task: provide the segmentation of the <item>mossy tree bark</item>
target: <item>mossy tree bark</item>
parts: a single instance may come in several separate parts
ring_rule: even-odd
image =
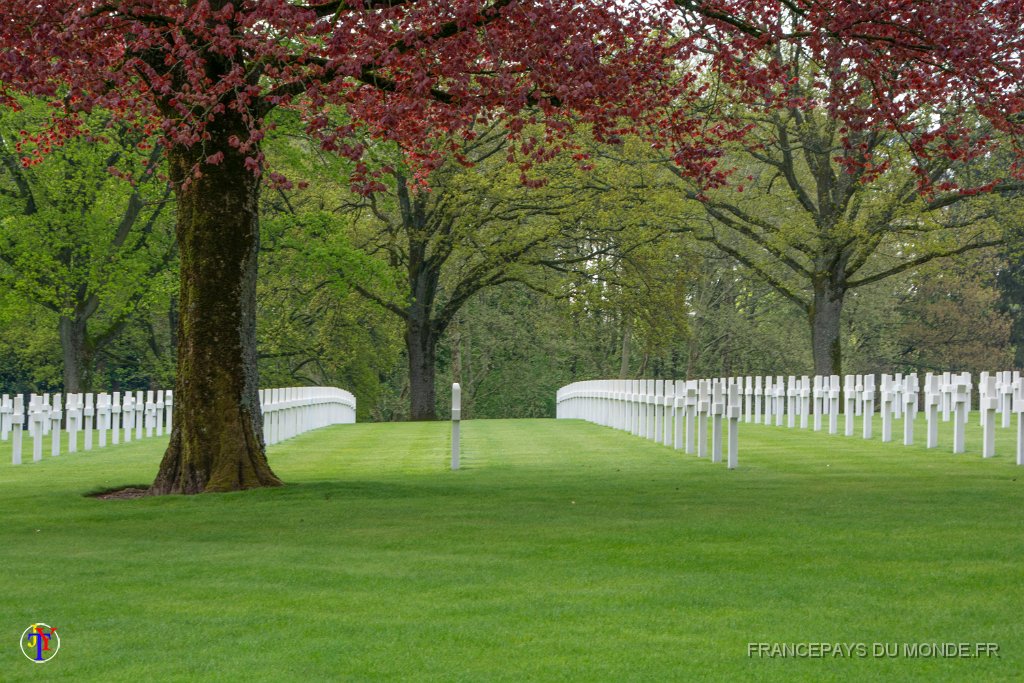
[[[246,167],[244,156],[226,143],[232,134],[245,139],[243,122],[222,116],[210,129],[205,149],[224,150],[225,158],[217,165],[204,164],[204,149],[176,147],[168,151],[168,163],[177,199],[177,238],[180,255],[180,298],[173,428],[169,444],[150,492],[156,494],[228,491],[282,484],[271,470],[266,459],[258,392],[255,331],[255,301],[258,245],[258,217],[259,177]]]
[[[436,388],[435,381],[437,336],[433,333],[431,320],[424,320],[424,312],[415,303],[410,307],[412,315],[406,320],[406,345],[408,357],[410,377],[410,419],[416,421],[429,421],[437,419],[436,406]]]
[[[842,375],[841,315],[846,292],[843,287],[822,278],[814,282],[814,295],[813,304],[807,309],[811,331],[814,371],[818,375]]]

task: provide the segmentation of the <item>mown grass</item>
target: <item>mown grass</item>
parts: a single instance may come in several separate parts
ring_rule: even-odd
[[[0,680],[290,681],[363,680],[466,681],[1019,680],[1024,673],[1024,470],[1012,463],[1013,435],[1000,431],[999,457],[981,460],[979,432],[973,418],[967,455],[953,456],[945,428],[940,450],[884,444],[851,438],[746,424],[741,429],[740,469],[735,471],[612,430],[572,420],[472,421],[463,424],[463,470],[447,472],[449,424],[345,425],[307,434],[269,450],[272,465],[288,486],[234,494],[104,501],[83,497],[84,491],[151,480],[162,451],[154,440],[0,468]],[[995,642],[998,658],[748,658],[750,642],[848,643]],[[63,647],[53,662],[34,666],[15,644],[24,627],[38,620],[58,627]],[[9,463],[9,444],[0,444],[2,462]]]

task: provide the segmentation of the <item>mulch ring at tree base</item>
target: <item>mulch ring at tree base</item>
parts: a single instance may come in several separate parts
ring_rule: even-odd
[[[88,497],[104,500],[114,500],[135,499],[143,497],[148,495],[148,487],[128,486],[114,489],[103,490],[86,494],[84,494]]]

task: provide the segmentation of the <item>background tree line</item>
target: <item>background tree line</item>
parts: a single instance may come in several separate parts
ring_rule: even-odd
[[[373,154],[384,189],[369,196],[351,191],[349,162],[322,155],[285,114],[266,143],[268,156],[292,181],[262,192],[258,335],[259,366],[263,385],[336,384],[357,394],[361,420],[431,419],[447,410],[447,386],[454,380],[463,384],[467,417],[551,416],[555,388],[580,378],[808,373],[824,368],[812,342],[813,257],[868,272],[846,288],[837,321],[843,372],[979,370],[1020,366],[1023,335],[1020,205],[1014,186],[924,200],[911,193],[912,176],[897,146],[891,147],[891,168],[865,179],[830,157],[836,132],[822,112],[788,112],[761,121],[763,144],[735,148],[732,164],[746,182],[706,193],[678,176],[651,147],[634,139],[588,148],[586,164],[562,154],[532,170],[540,187],[526,186],[508,155],[503,130],[485,126],[422,184],[393,147],[381,146]],[[72,391],[170,386],[174,365],[176,251],[173,205],[160,148],[117,129],[97,113],[95,138],[67,143],[30,169],[19,164],[18,144],[43,118],[29,101],[22,112],[0,116],[0,380],[5,391]],[[977,185],[998,173],[998,160],[990,158],[935,173],[960,174]],[[845,215],[824,226],[817,201],[835,195],[841,185],[845,203],[829,210]],[[822,251],[845,243],[848,255]]]

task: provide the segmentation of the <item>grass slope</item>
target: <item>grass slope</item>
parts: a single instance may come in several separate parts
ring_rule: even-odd
[[[289,485],[280,489],[207,496],[105,501],[84,498],[86,490],[151,480],[161,452],[155,440],[0,468],[0,679],[97,681],[288,680],[544,681],[797,680],[1019,680],[1024,673],[1024,469],[1012,465],[1012,434],[1000,431],[999,458],[982,461],[976,424],[965,456],[951,456],[947,432],[939,450],[880,443],[853,438],[743,425],[739,471],[598,426],[572,421],[467,421],[463,427],[463,471],[447,472],[449,424],[360,424],[312,432],[270,449],[271,464]],[[748,658],[748,642],[854,643],[993,642],[1000,645],[999,658]],[[35,620],[58,626],[63,648],[53,662],[34,666],[14,644],[22,630]],[[8,444],[0,444],[0,459],[9,464]]]

